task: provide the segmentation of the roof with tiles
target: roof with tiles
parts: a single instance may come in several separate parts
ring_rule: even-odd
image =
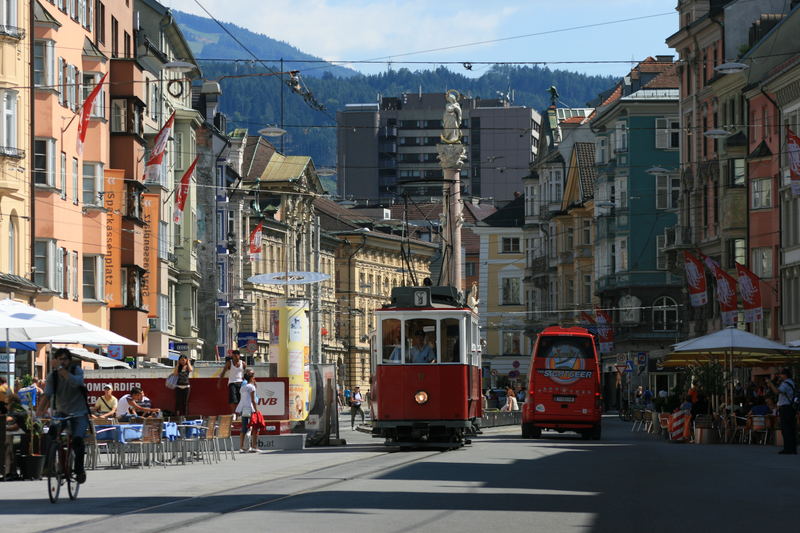
[[[482,220],[480,226],[505,227],[521,227],[524,223],[524,195],[518,194],[514,199],[491,215]]]
[[[655,78],[646,84],[643,88],[647,89],[674,88],[680,88],[680,82],[677,70],[677,64],[673,64],[671,67],[665,70]]]
[[[246,139],[243,154],[242,172],[244,180],[252,180],[259,179],[264,172],[272,156],[276,151],[274,146],[261,136],[248,136]]]

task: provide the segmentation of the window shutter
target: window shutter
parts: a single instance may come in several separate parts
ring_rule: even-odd
[[[55,248],[54,251],[55,258],[54,279],[54,285],[51,287],[58,293],[63,295],[64,289],[64,254],[62,248]]]
[[[655,147],[658,149],[664,149],[669,148],[669,137],[668,124],[666,119],[662,118],[656,118],[655,121]]]

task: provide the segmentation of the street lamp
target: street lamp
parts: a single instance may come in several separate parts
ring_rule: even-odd
[[[714,139],[722,139],[727,137],[731,134],[726,129],[718,128],[714,128],[706,131],[702,134],[706,137]]]
[[[648,168],[645,172],[651,175],[657,176],[662,174],[666,174],[670,171],[668,169],[655,165],[655,166]]]

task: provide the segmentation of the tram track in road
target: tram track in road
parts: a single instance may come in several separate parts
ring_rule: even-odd
[[[120,529],[126,532],[159,532],[184,528],[206,523],[231,514],[253,510],[319,491],[328,489],[360,479],[386,473],[441,454],[442,450],[397,453],[393,450],[387,450],[373,457],[340,463],[319,469],[248,483],[244,483],[218,491],[194,496],[179,498],[113,515],[93,519],[45,530],[49,532],[74,532],[89,533],[96,530],[106,532],[110,529]],[[182,519],[180,515],[189,515]]]

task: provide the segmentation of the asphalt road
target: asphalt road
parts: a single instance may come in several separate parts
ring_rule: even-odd
[[[779,456],[773,446],[671,444],[628,429],[630,425],[612,417],[604,419],[604,439],[599,442],[583,441],[570,434],[545,434],[545,439],[520,440],[518,428],[492,428],[464,449],[442,453],[437,451],[390,452],[365,434],[345,428],[341,434],[349,441],[346,447],[237,456],[218,464],[158,467],[148,469],[91,471],[77,502],[47,503],[45,482],[0,482],[0,526],[5,531],[40,531],[121,532],[174,530],[187,531],[375,532],[448,531],[485,533],[492,530],[565,532],[580,531],[714,532],[795,531],[800,519],[800,459],[796,456]]]

